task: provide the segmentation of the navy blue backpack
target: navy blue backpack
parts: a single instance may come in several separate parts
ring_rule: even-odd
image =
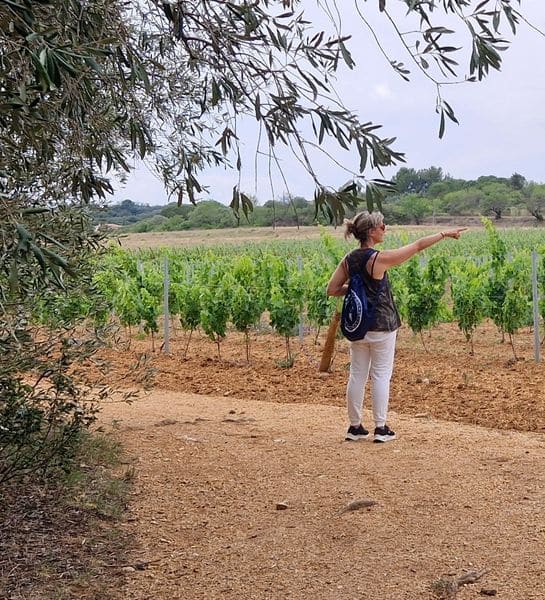
[[[347,257],[346,263],[349,271],[349,282],[348,289],[343,302],[340,325],[343,335],[350,341],[355,341],[363,339],[375,322],[376,304],[369,300],[361,274],[351,270],[350,262]],[[363,260],[363,267],[364,269],[368,261],[377,251],[371,248],[366,251]],[[384,276],[377,291],[376,298],[380,295],[385,286],[386,276]]]

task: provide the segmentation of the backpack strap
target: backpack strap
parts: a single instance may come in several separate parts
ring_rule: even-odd
[[[370,248],[369,248],[363,263],[363,268],[366,268],[366,266],[371,257],[373,258],[369,275],[374,281],[378,281],[373,278],[373,273],[376,260],[380,251]],[[386,283],[386,275],[384,275],[382,279],[378,280],[379,284],[377,291],[378,295],[382,292],[385,287]]]
[[[379,253],[379,251],[376,251],[374,255],[371,267],[370,276],[373,277],[373,274],[375,263]]]
[[[374,263],[378,254],[380,252],[372,248],[366,248],[364,256],[361,267],[365,269],[368,262],[370,258],[374,255],[374,258],[371,271],[371,275],[374,267]],[[352,252],[351,252],[346,255],[344,260],[345,266],[348,276],[351,276],[354,266],[354,258]]]

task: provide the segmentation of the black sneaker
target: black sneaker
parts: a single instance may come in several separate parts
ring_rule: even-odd
[[[345,437],[345,441],[356,441],[364,439],[367,439],[369,435],[369,431],[367,430],[360,424],[359,426],[351,426],[349,427]]]
[[[374,440],[372,440],[376,443],[382,443],[391,441],[396,439],[396,435],[386,424],[382,427],[376,427],[374,431]]]

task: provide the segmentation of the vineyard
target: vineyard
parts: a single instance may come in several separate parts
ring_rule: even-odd
[[[489,222],[484,229],[469,231],[459,240],[441,242],[390,274],[402,316],[390,401],[390,419],[400,438],[393,445],[345,444],[345,388],[349,361],[348,342],[337,339],[330,373],[317,372],[328,326],[337,301],[324,297],[325,284],[338,260],[353,246],[329,231],[312,240],[275,240],[133,250],[113,246],[99,258],[86,286],[40,297],[33,309],[38,332],[72,321],[66,344],[71,347],[70,331],[97,329],[104,347],[82,364],[94,398],[101,398],[98,425],[121,441],[126,454],[123,468],[133,487],[121,527],[128,547],[103,553],[68,524],[69,540],[54,545],[76,555],[86,551],[99,574],[90,587],[101,597],[122,598],[298,598],[310,588],[316,598],[338,598],[352,556],[365,565],[361,597],[373,588],[387,598],[438,599],[441,584],[476,569],[489,572],[458,597],[476,597],[480,589],[496,591],[506,598],[542,598],[543,494],[544,370],[534,357],[534,305],[543,321],[544,273],[544,236],[540,230],[496,231]],[[373,547],[377,532],[396,529],[396,544],[379,553]],[[389,232],[387,243],[395,247],[424,233],[401,229]],[[363,497],[373,503],[369,509],[342,514],[343,507]],[[75,579],[70,597],[88,597]],[[526,540],[524,557],[512,551],[522,537]],[[24,577],[10,578],[11,586],[23,586]],[[17,541],[29,534],[13,525]],[[112,521],[104,520],[105,531],[111,532]],[[533,281],[540,295],[534,304]],[[96,511],[94,498],[85,505]],[[69,553],[66,564],[77,564]]]
[[[204,332],[215,344],[218,359],[222,357],[222,347],[229,343],[229,332],[239,331],[245,338],[244,359],[250,363],[252,352],[249,333],[253,330],[274,332],[284,340],[283,366],[293,366],[292,338],[312,335],[317,338],[338,307],[338,300],[326,297],[325,288],[330,275],[340,259],[352,246],[323,231],[318,241],[284,241],[176,249],[153,249],[130,251],[119,248],[110,249],[98,262],[91,286],[94,293],[50,294],[36,306],[36,318],[40,323],[53,327],[68,315],[75,321],[91,319],[98,324],[113,320],[124,328],[126,339],[147,337],[152,351],[160,344],[168,350],[168,336],[173,326],[187,332],[184,358],[190,351],[192,334],[197,330]],[[513,360],[517,359],[517,332],[524,327],[534,327],[545,315],[545,244],[541,229],[498,232],[488,220],[484,230],[469,231],[458,241],[439,244],[389,273],[402,321],[426,345],[424,333],[441,323],[455,323],[472,354],[475,335],[481,325],[489,320],[510,344]],[[412,240],[415,235],[399,229],[387,236],[386,243],[394,247]]]

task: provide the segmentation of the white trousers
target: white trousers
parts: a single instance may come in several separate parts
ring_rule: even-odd
[[[362,410],[366,384],[370,374],[372,386],[371,395],[375,427],[383,427],[386,423],[389,399],[390,383],[393,367],[397,332],[370,331],[366,334],[365,339],[350,343],[350,371],[346,394],[348,414],[350,425],[357,426],[361,424]]]

